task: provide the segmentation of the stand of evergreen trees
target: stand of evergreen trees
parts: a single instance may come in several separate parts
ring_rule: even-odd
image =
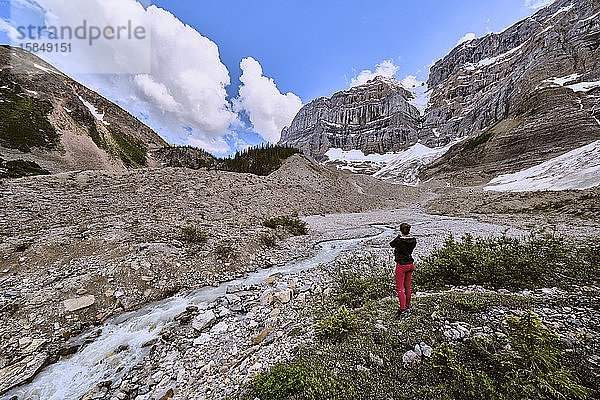
[[[205,168],[209,169],[233,172],[246,173],[250,173],[258,175],[267,175],[276,170],[280,167],[284,160],[293,155],[301,152],[298,149],[287,146],[274,145],[268,144],[263,144],[234,153],[234,157],[224,158],[216,158],[204,150],[188,146],[183,147],[170,147],[157,150],[153,153],[156,158],[161,161],[164,166],[169,167],[181,167],[193,169]]]
[[[279,168],[284,160],[293,155],[299,153],[298,149],[286,146],[273,145],[269,144],[262,144],[259,146],[249,148],[241,152],[237,152],[233,158],[228,158],[219,160],[217,169],[234,172],[249,173],[259,175],[267,175]]]

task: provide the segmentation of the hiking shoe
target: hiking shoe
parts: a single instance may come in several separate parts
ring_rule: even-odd
[[[398,309],[398,310],[395,316],[396,319],[399,319],[406,314],[406,310]]]

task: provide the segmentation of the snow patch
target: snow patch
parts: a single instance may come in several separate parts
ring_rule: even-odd
[[[374,174],[373,176],[380,179],[390,181],[393,183],[415,186],[420,183],[418,176],[421,169],[426,165],[432,162],[444,154],[454,145],[464,139],[464,137],[443,147],[431,148],[419,143],[402,152],[396,153],[396,157],[384,167]]]
[[[416,86],[412,88],[407,88],[413,95],[413,99],[408,102],[419,110],[419,111],[423,116],[426,110],[430,100],[432,91],[428,89],[426,85]]]
[[[550,78],[543,81],[541,83],[536,89],[547,87],[548,85],[553,86],[565,87],[570,89],[576,92],[586,92],[596,88],[600,87],[600,81],[581,82],[568,85],[564,85],[567,83],[572,82],[579,78],[581,76],[578,74],[574,74],[563,77],[557,78]]]
[[[45,72],[51,73],[55,72],[51,70],[38,64],[34,63],[34,67],[41,70]]]
[[[600,81],[597,81],[593,82],[582,82],[566,86],[568,88],[576,92],[586,92],[595,88],[596,88],[600,87]]]
[[[594,142],[559,156],[533,167],[511,174],[501,175],[491,180],[484,189],[494,191],[522,192],[539,190],[544,191],[554,191],[574,189],[587,189],[600,185],[600,140]]]
[[[78,96],[81,101],[89,110],[95,118],[99,120],[105,125],[110,125],[108,122],[104,121],[104,113],[100,114],[94,106],[90,103],[85,100],[80,96],[78,94]]]
[[[568,6],[564,7],[562,7],[556,12],[551,16],[546,19],[546,20],[550,20],[553,19],[560,14],[561,14],[568,11],[574,7],[574,5],[573,3]]]

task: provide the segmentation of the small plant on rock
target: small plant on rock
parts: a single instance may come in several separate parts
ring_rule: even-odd
[[[181,228],[181,236],[182,240],[188,243],[197,244],[202,244],[207,242],[208,238],[205,232],[199,228],[195,226],[186,226]]]
[[[301,361],[276,364],[270,371],[257,375],[252,382],[252,395],[261,400],[305,399],[310,400],[344,400],[354,398],[356,393],[353,383],[347,379],[340,378],[318,366]],[[255,397],[247,397],[250,399]]]
[[[357,329],[358,325],[357,317],[344,306],[341,306],[336,313],[325,318],[319,321],[316,326],[316,330],[321,337],[336,340],[340,340],[346,337],[351,332]]]
[[[274,217],[267,219],[263,222],[263,226],[268,227],[266,228],[276,229],[280,226],[285,228],[292,234],[296,236],[308,234],[308,228],[307,223],[303,221],[299,218],[297,214],[295,214],[291,216],[284,216]]]

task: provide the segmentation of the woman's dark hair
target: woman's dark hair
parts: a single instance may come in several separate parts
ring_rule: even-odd
[[[402,223],[400,226],[400,230],[402,234],[407,235],[410,233],[411,225],[410,225],[407,223]]]

